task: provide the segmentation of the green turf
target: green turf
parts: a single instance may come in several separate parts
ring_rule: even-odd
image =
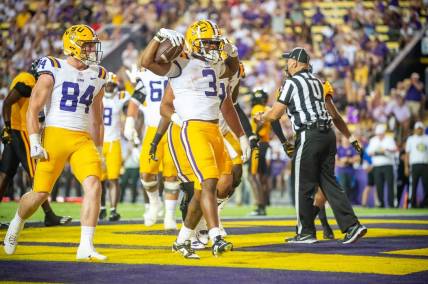
[[[360,216],[377,215],[419,215],[423,214],[428,215],[428,209],[375,209],[355,207],[356,214]],[[119,205],[118,210],[122,217],[122,219],[141,219],[144,211],[144,206],[140,204],[135,204],[125,203]],[[72,203],[52,203],[52,207],[57,214],[71,216],[75,219],[78,219],[80,214],[80,204]],[[240,206],[228,205],[222,212],[222,217],[231,217],[235,218],[248,217],[253,208],[252,206]],[[0,221],[7,222],[12,219],[16,211],[17,203],[14,202],[0,203]],[[269,207],[267,211],[269,216],[274,217],[291,217],[295,216],[295,212],[294,208],[287,206],[281,207],[277,206],[275,207]],[[43,220],[44,216],[40,208],[30,219],[32,221],[39,221]],[[177,217],[181,216],[179,210],[177,210]],[[331,211],[329,208],[328,212],[331,217],[332,215]]]

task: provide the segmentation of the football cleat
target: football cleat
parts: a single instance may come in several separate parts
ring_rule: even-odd
[[[54,226],[65,225],[71,222],[72,221],[72,217],[68,216],[56,216],[52,217],[45,215],[44,223],[46,227]]]
[[[355,242],[360,238],[364,236],[367,232],[367,228],[364,226],[358,223],[348,228],[348,229],[344,238],[342,242],[344,244],[350,244]]]
[[[290,238],[288,238],[284,241],[287,243],[306,244],[310,244],[317,243],[318,241],[312,234],[308,234],[304,235],[300,234],[295,235],[297,236]]]
[[[190,240],[186,240],[183,244],[179,244],[176,242],[173,243],[172,250],[173,252],[177,252],[181,254],[184,258],[189,259],[200,259],[200,257],[196,254],[194,250],[192,249]]]
[[[15,253],[17,245],[18,245],[18,240],[20,233],[24,226],[24,222],[22,224],[18,226],[14,226],[10,225],[4,239],[4,250],[6,254],[11,255]]]
[[[110,212],[109,221],[119,221],[121,217],[121,215],[115,211],[112,211]]]
[[[221,236],[217,236],[214,240],[214,243],[212,247],[212,254],[215,256],[219,256],[226,252],[234,250],[233,249],[233,244],[230,242],[225,241]]]
[[[107,257],[97,252],[96,252],[94,248],[84,248],[80,246],[79,247],[77,251],[76,258],[78,260],[99,260],[103,261],[107,259]]]
[[[196,237],[202,244],[207,245],[209,241],[209,239],[208,230],[200,230],[196,232]]]
[[[191,248],[195,250],[202,250],[206,248],[206,246],[202,243],[195,237],[191,237],[190,239],[191,243]]]
[[[159,212],[162,211],[162,204],[161,202],[157,202],[157,203],[150,204],[149,211],[145,214],[144,215],[144,222],[145,226],[153,226],[156,222],[157,221]]]
[[[100,221],[105,219],[107,216],[107,212],[105,208],[101,208],[103,209],[100,209],[99,218]]]

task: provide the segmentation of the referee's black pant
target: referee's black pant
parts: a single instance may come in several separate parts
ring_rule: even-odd
[[[350,202],[345,191],[337,182],[334,174],[335,168],[336,142],[336,137],[332,128],[325,132],[321,132],[316,128],[314,129],[304,130],[298,133],[295,148],[296,149],[292,160],[292,166],[291,181],[295,191],[295,203],[297,219],[297,234],[315,234],[313,197],[319,185],[325,195],[331,206],[340,229],[344,233],[350,227],[356,224],[358,220],[353,210]]]
[[[419,207],[428,207],[428,164],[412,164],[410,169],[411,171],[410,181],[409,204],[412,208],[416,208],[417,206],[417,187],[419,179],[423,180],[422,181],[423,186],[424,190],[424,197],[422,202]]]

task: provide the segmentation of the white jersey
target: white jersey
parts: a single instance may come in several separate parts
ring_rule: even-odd
[[[426,135],[417,136],[416,134],[409,137],[408,138],[406,144],[406,152],[409,153],[409,162],[411,165],[416,164],[428,164],[428,136]]]
[[[220,89],[219,90],[219,96],[223,101],[225,97],[226,97],[228,88],[230,88],[230,95],[232,95],[232,92],[239,82],[239,72],[235,72],[237,73],[229,79],[229,78],[220,79],[219,82]],[[224,135],[230,130],[221,112],[220,111],[219,118],[219,125],[221,133]]]
[[[92,65],[84,70],[78,70],[72,66],[65,60],[49,56],[41,59],[37,67],[38,74],[50,74],[54,80],[54,84],[50,100],[45,104],[46,126],[53,126],[78,131],[89,132],[89,111],[94,98],[104,86],[107,72],[104,68],[98,65]]]
[[[121,126],[120,115],[122,111],[124,104],[129,101],[131,97],[128,93],[124,91],[120,91],[111,98],[105,96],[103,97],[104,113],[104,142],[109,142],[119,140],[121,136]]]
[[[173,90],[175,98],[173,102],[175,111],[183,121],[195,119],[200,120],[215,120],[219,118],[220,99],[218,95],[219,89],[219,77],[224,73],[225,67],[224,62],[219,62],[215,64],[191,57],[187,58],[180,57],[174,60],[167,75],[170,79],[171,86]]]
[[[159,76],[148,70],[145,70],[138,75],[137,81],[136,90],[144,90],[145,94],[145,104],[143,105],[145,118],[145,125],[155,127],[157,127],[159,123],[161,118],[160,111],[160,106],[164,93],[164,91],[168,83],[168,77],[163,76]]]

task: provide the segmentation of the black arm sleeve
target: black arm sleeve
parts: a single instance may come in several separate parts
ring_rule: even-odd
[[[18,82],[14,87],[15,91],[16,89],[22,97],[30,97],[31,95],[32,88],[29,86],[21,82]]]
[[[287,140],[284,134],[279,120],[278,119],[273,121],[272,120],[271,124],[273,132],[275,133],[283,145]]]
[[[244,112],[240,106],[239,103],[235,103],[234,106],[236,110],[243,128],[247,138],[255,134],[253,133],[249,119]]]

